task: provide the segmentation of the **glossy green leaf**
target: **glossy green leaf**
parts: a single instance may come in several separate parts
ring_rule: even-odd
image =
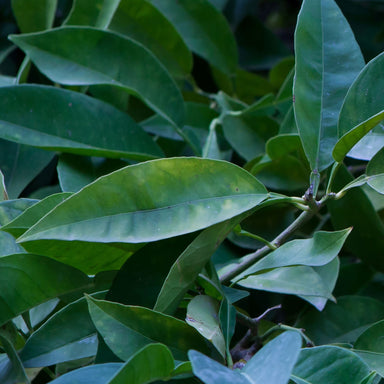
[[[71,193],[60,193],[51,195],[28,208],[13,220],[8,223],[1,228],[1,230],[12,234],[13,236],[18,237],[20,236],[33,225],[52,209],[71,195]]]
[[[151,344],[144,347],[128,360],[124,365],[112,379],[107,384],[124,384],[129,383],[144,384],[159,380],[167,381],[170,377],[174,368],[174,359],[169,349],[165,345],[159,344]]]
[[[235,150],[245,159],[249,161],[256,157],[265,153],[265,147],[267,140],[277,133],[278,129],[278,126],[275,121],[268,117],[261,117],[254,113],[245,111],[236,116],[227,113],[223,118],[222,121],[224,136]]]
[[[304,149],[312,169],[321,171],[328,167],[333,161],[331,154],[338,137],[337,130],[338,115],[344,98],[350,85],[364,66],[364,60],[350,27],[334,0],[305,0],[303,4],[299,16],[295,34],[296,68],[294,87],[295,102],[294,108],[297,125]]]
[[[56,313],[50,318],[35,332],[28,339],[20,354],[24,367],[44,367],[68,361],[96,355],[97,345],[96,329],[90,317],[88,310],[88,306],[85,297],[69,304]]]
[[[166,18],[150,1],[142,0],[121,0],[119,5],[108,27],[111,30],[120,33],[141,43],[153,53],[166,67],[171,73],[178,77],[184,76],[190,73],[192,68],[192,55],[191,53],[175,28]]]
[[[301,344],[301,339],[297,332],[286,332],[274,339],[265,346],[253,356],[241,370],[231,370],[216,362],[196,351],[190,351],[189,355],[192,365],[194,374],[202,380],[206,384],[255,384],[259,383],[278,384],[287,384],[292,370],[299,355]]]
[[[176,2],[172,0],[148,0],[155,6],[169,19],[191,50],[204,58],[214,66],[226,73],[232,73],[236,70],[237,64],[237,53],[235,39],[223,15],[207,0],[182,0]]]
[[[355,354],[349,350],[333,346],[321,346],[319,347],[303,349],[300,354],[298,361],[293,370],[293,374],[291,378],[296,384],[359,384],[369,373],[368,366]]]
[[[50,384],[87,384],[91,382],[94,384],[105,384],[110,382],[117,373],[124,365],[121,363],[107,363],[105,364],[101,364],[93,365],[81,368],[65,374],[50,382]]]
[[[25,188],[49,163],[53,159],[54,153],[35,148],[25,145],[14,143],[7,140],[0,139],[0,167],[4,175],[9,198],[16,199]]]
[[[18,355],[17,352],[5,332],[1,331],[0,334],[0,341],[3,348],[7,354],[9,359],[9,363],[6,369],[2,368],[0,373],[0,377],[1,383],[6,384],[20,383],[21,384],[29,384],[30,382]]]
[[[366,120],[353,127],[350,131],[348,131],[339,139],[334,148],[333,152],[333,156],[336,161],[342,162],[347,153],[351,157],[367,160],[369,160],[375,152],[375,149],[380,149],[384,140],[376,140],[380,137],[380,133],[369,132],[374,128],[384,119],[384,111],[380,111],[380,112],[370,117]],[[357,148],[355,150],[355,144],[358,144]],[[378,144],[380,147],[376,148]]]
[[[332,299],[332,295],[330,290],[324,283],[320,276],[317,274],[313,268],[306,266],[294,266],[292,267],[288,267],[276,268],[270,271],[263,272],[259,274],[251,275],[237,282],[238,285],[248,288],[259,290],[304,296],[311,296],[320,297],[328,299]]]
[[[64,27],[41,33],[22,35],[14,35],[10,37],[11,41],[24,50],[40,71],[53,81],[68,85],[80,85],[107,84],[121,87],[138,96],[152,109],[176,125],[182,126],[184,109],[181,95],[174,82],[166,70],[152,53],[135,41],[111,32],[84,27]],[[150,78],[146,75],[151,72]]]
[[[70,154],[60,154],[57,169],[60,186],[63,191],[68,192],[78,192],[79,190],[99,177],[123,167],[127,165],[125,161],[114,159],[93,158]]]
[[[328,303],[323,312],[312,310],[308,311],[299,321],[298,326],[305,328],[309,337],[317,344],[353,342],[372,324],[382,319],[384,315],[384,305],[379,301],[369,297],[351,296],[347,296],[338,298],[337,303]]]
[[[322,281],[324,286],[327,287],[328,291],[331,292],[334,290],[339,273],[340,262],[338,256],[329,263],[322,266],[312,267],[312,268]],[[298,296],[307,301],[320,311],[322,311],[329,299],[325,297],[302,295]]]
[[[351,231],[351,228],[333,232],[319,231],[314,234],[313,238],[293,240],[286,243],[281,246],[249,268],[237,277],[236,281],[249,275],[274,268],[298,265],[315,266],[321,266],[329,263],[338,255],[346,239]]]
[[[13,220],[27,209],[32,206],[39,201],[35,199],[21,199],[13,200],[8,200],[0,202],[0,226],[3,226]]]
[[[188,246],[195,236],[191,235],[184,235],[147,244],[131,256],[127,260],[118,272],[106,297],[107,300],[125,304],[142,306],[149,308],[153,308],[160,291],[172,265]],[[161,312],[165,312],[156,307],[154,309]],[[167,300],[171,301],[170,296]],[[203,267],[197,272],[198,274]]]
[[[217,248],[224,240],[229,232],[241,221],[242,216],[229,220],[206,229],[200,234],[196,238],[185,250],[178,258],[171,267],[158,296],[154,309],[163,313],[172,314],[177,308],[180,302],[184,296]]]
[[[90,283],[89,279],[86,275],[75,269],[45,257],[28,254],[15,254],[0,258],[0,268],[2,276],[0,294],[0,323],[3,324],[21,313],[43,302],[58,296],[81,288],[86,289]]]
[[[354,344],[354,349],[357,354],[369,365],[372,370],[376,370],[384,378],[384,342],[383,338],[384,324],[384,319],[371,326],[362,333],[358,338]]]
[[[330,213],[332,223],[335,229],[344,228],[348,226],[354,227],[352,231],[345,243],[346,248],[354,255],[366,263],[379,270],[384,270],[384,256],[382,252],[384,245],[384,227],[380,218],[366,194],[360,188],[354,188],[347,193],[344,197],[338,200],[327,202],[327,206]],[[337,192],[354,179],[343,165],[338,171],[332,187]]]
[[[219,315],[220,327],[224,336],[226,351],[227,360],[229,359],[230,353],[230,344],[235,331],[236,323],[236,314],[237,312],[235,308],[227,297],[224,297],[221,303],[219,311]]]
[[[220,327],[219,314],[220,303],[216,300],[206,295],[198,295],[189,302],[187,309],[186,322],[214,345],[224,359],[225,359],[226,352],[225,339]]]
[[[51,28],[54,20],[57,4],[57,0],[38,0],[34,1],[33,7],[30,6],[30,2],[27,0],[12,0],[12,9],[17,21],[18,27],[22,33],[26,33],[39,31]]]
[[[30,145],[42,148],[57,150],[73,153],[109,157],[130,157],[140,160],[161,156],[162,152],[150,137],[146,135],[130,117],[108,104],[78,93],[52,87],[37,85],[20,85],[18,86],[0,88],[0,96],[2,100],[0,111],[2,118],[0,122],[0,137],[17,143]],[[55,119],[51,119],[50,111],[55,110]],[[72,121],[69,128],[68,121]]]
[[[368,181],[368,185],[378,192],[384,195],[384,149],[381,149],[371,160],[368,164],[366,169],[367,175],[370,179]]]
[[[205,352],[207,351],[207,347],[202,336],[183,321],[143,307],[133,306],[125,306],[120,304],[88,298],[89,311],[94,324],[106,343],[116,356],[123,360],[127,360],[143,347],[149,344],[159,342],[165,344],[170,348],[176,359],[185,360],[187,351],[192,348]]]
[[[380,54],[366,65],[350,88],[343,104],[340,114],[338,128],[338,135],[340,138],[340,149],[335,148],[334,158],[343,158],[348,151],[361,139],[362,139],[349,155],[353,157],[360,158],[359,153],[361,150],[365,152],[365,147],[370,136],[375,134],[376,128],[364,138],[362,138],[384,118],[383,107],[382,88],[384,84],[380,74],[382,72],[384,64],[384,54]],[[370,158],[379,148],[373,146]],[[376,133],[380,134],[382,130],[379,126]],[[368,157],[364,156],[365,160]]]
[[[192,158],[175,158],[147,162],[121,169],[99,179],[72,196],[55,208],[19,239],[22,244],[42,239],[61,240],[77,240],[99,242],[113,242],[140,243],[162,239],[195,231],[237,216],[255,207],[267,198],[266,189],[252,176],[237,166],[224,162]]]
[[[103,28],[107,28],[118,6],[119,6],[120,0],[74,0],[69,14],[67,18],[63,24],[65,25],[92,26],[103,29]]]

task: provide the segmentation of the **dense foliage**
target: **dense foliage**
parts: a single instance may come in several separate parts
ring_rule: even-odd
[[[251,0],[34,0],[1,1],[0,74],[0,383],[111,384],[165,382],[217,384],[378,384],[384,376],[384,133],[384,54],[380,54],[384,35],[375,21],[383,7],[379,3],[366,1],[363,6],[346,1],[316,0],[270,2]]]

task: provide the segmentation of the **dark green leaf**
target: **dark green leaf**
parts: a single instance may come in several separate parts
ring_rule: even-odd
[[[30,382],[18,355],[16,350],[7,336],[5,332],[1,331],[0,334],[0,340],[2,347],[8,355],[9,361],[6,368],[2,367],[0,374],[0,379],[2,384],[11,384],[18,383],[29,384]]]
[[[99,28],[107,28],[118,6],[119,6],[120,0],[74,0],[71,10],[67,18],[63,24],[66,25],[72,25],[93,26]]]
[[[97,340],[95,327],[89,315],[87,303],[85,298],[82,298],[77,301],[66,306],[56,313],[47,321],[29,338],[20,354],[24,367],[43,367],[52,365],[67,361],[78,359],[95,355],[97,350]]]
[[[364,139],[363,136],[376,126],[384,118],[383,109],[383,99],[381,90],[384,84],[381,74],[384,63],[384,54],[381,54],[369,62],[361,72],[350,88],[343,104],[340,114],[338,128],[338,135],[340,139],[338,145],[335,149],[334,156],[339,162],[344,157],[361,138],[363,138],[348,156],[367,159],[373,156],[380,148],[383,144],[384,140],[378,141],[379,137],[374,138],[375,134],[380,135],[383,129],[379,127],[369,134]],[[379,142],[379,147],[374,145],[367,157],[365,148],[370,135],[373,136],[369,143]],[[361,156],[361,150],[365,155]]]
[[[123,360],[127,360],[143,347],[154,342],[159,342],[165,344],[170,348],[176,359],[185,360],[187,351],[192,348],[207,352],[207,347],[202,336],[184,322],[180,320],[143,307],[133,306],[125,306],[120,304],[104,301],[96,300],[89,298],[88,303],[91,317],[98,331],[102,336],[106,343],[116,355]]]
[[[12,0],[12,9],[17,21],[18,26],[21,32],[24,33],[34,32],[49,29],[53,23],[57,5],[57,0],[35,0],[32,8],[30,4],[29,0]]]
[[[320,312],[313,310],[308,311],[300,320],[298,326],[305,328],[308,335],[316,344],[353,342],[372,324],[380,320],[384,317],[384,305],[377,300],[368,297],[352,296],[347,296],[338,298],[337,303],[328,303],[324,311]]]
[[[176,2],[173,0],[148,0],[154,5],[169,19],[186,43],[190,49],[204,58],[214,66],[226,73],[232,73],[236,70],[237,64],[237,53],[235,40],[231,31],[223,15],[211,4],[206,0],[181,0]]]
[[[47,149],[53,149],[73,153],[111,157],[130,157],[141,160],[162,156],[162,152],[149,136],[145,134],[135,122],[127,115],[108,104],[78,93],[52,87],[36,85],[23,85],[11,87],[0,87],[0,96],[2,100],[0,108],[1,117],[0,128],[0,137],[19,143]],[[51,110],[55,110],[55,120],[51,116]],[[70,127],[67,122],[71,121]]]
[[[355,188],[347,193],[343,198],[335,201],[329,201],[327,204],[335,230],[349,226],[354,227],[345,244],[350,252],[366,263],[380,270],[384,270],[384,256],[382,250],[384,246],[384,226],[366,194],[360,188]],[[338,171],[334,183],[334,190],[342,189],[345,185],[352,181],[352,177],[343,165]]]
[[[90,279],[80,271],[45,257],[28,254],[16,254],[0,258],[0,270],[3,277],[1,281],[0,292],[0,324],[3,324],[23,312],[45,301],[80,288],[86,290],[90,283]]]
[[[107,384],[128,384],[126,383],[143,384],[150,383],[156,380],[168,381],[166,380],[170,378],[174,369],[174,360],[170,351],[165,345],[159,344],[151,344],[144,347],[129,359],[113,378]]]
[[[320,347],[303,349],[300,354],[299,359],[293,370],[292,380],[298,384],[359,384],[368,375],[369,371],[368,367],[357,355],[350,351],[345,349],[333,346],[322,346]]]
[[[158,296],[154,309],[164,313],[171,314],[176,310],[180,302],[203,268],[208,262],[213,253],[222,242],[230,231],[241,221],[242,216],[229,220],[206,229],[200,234],[196,238],[185,250],[175,262],[172,266]]]
[[[295,36],[296,70],[294,88],[295,100],[294,107],[296,120],[305,151],[312,169],[320,171],[328,167],[333,161],[331,153],[337,139],[337,124],[339,112],[344,98],[349,87],[365,64],[364,60],[350,27],[334,0],[304,0],[298,19]]]
[[[1,226],[1,230],[11,233],[15,238],[20,236],[33,225],[52,209],[71,195],[71,193],[60,193],[51,195],[28,208],[14,219],[2,227]]]
[[[79,85],[108,84],[121,87],[138,96],[150,107],[174,124],[182,126],[184,110],[182,97],[171,77],[154,55],[140,44],[130,39],[114,33],[85,27],[64,27],[41,33],[10,36],[11,41],[23,49],[38,68],[53,81],[68,85]]]
[[[122,0],[119,5],[108,27],[108,29],[122,34],[141,43],[153,53],[167,68],[171,73],[178,77],[184,76],[190,73],[192,68],[192,55],[173,25],[160,12],[157,8],[148,1],[144,0]]]
[[[371,160],[368,164],[366,171],[368,177],[371,177],[368,181],[368,185],[383,195],[384,193],[384,149],[381,149]]]

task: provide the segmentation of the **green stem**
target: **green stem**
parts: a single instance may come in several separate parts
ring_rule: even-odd
[[[263,243],[272,250],[278,249],[277,248],[277,247],[265,239],[260,236],[253,234],[245,230],[241,229],[241,231],[235,233],[239,236],[248,237],[254,239]]]
[[[254,264],[257,260],[266,255],[272,251],[270,247],[265,246],[250,254],[244,261],[240,263],[232,270],[224,274],[220,278],[220,282],[223,284],[230,282],[231,280]],[[282,232],[272,241],[272,245],[278,248],[282,244],[301,226],[313,216],[316,212],[308,211],[303,211],[297,218],[294,222],[293,222]]]
[[[326,195],[328,195],[332,190],[333,182],[337,173],[338,170],[342,164],[343,163],[335,163],[332,168],[328,182],[328,184],[326,190]]]

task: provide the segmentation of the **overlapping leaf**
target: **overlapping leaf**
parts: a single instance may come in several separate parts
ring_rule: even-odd
[[[224,162],[191,158],[176,158],[152,161],[124,168],[97,180],[69,198],[54,209],[22,236],[19,240],[22,244],[39,240],[76,240],[96,242],[111,242],[140,243],[158,240],[199,230],[239,215],[255,207],[268,197],[266,190],[254,177],[237,166]]]
[[[0,96],[2,100],[0,108],[0,137],[21,144],[31,145],[37,147],[87,155],[111,157],[130,157],[142,160],[161,156],[162,152],[149,136],[127,115],[108,104],[78,93],[52,87],[37,85],[22,85],[11,87],[0,87]],[[51,111],[55,111],[55,118],[52,119]]]
[[[80,85],[107,84],[121,87],[138,96],[158,113],[176,125],[182,125],[184,110],[181,94],[169,74],[154,55],[140,44],[133,40],[111,32],[85,27],[64,27],[40,33],[20,35],[13,35],[9,38],[23,50],[40,70],[53,81],[68,85]]]
[[[365,64],[364,60],[351,29],[337,5],[333,0],[305,0],[302,6],[298,19],[295,36],[296,68],[294,87],[294,93],[295,97],[294,108],[297,125],[304,149],[312,169],[320,171],[328,167],[332,162],[332,150],[338,138],[337,129],[338,116],[344,98],[349,87]]]

